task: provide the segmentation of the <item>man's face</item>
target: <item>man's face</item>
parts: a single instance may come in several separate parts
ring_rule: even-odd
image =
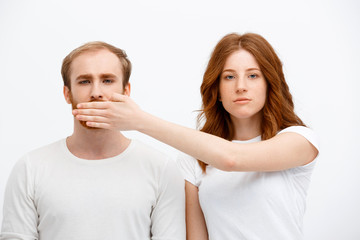
[[[127,85],[124,90],[123,85],[123,72],[121,63],[117,56],[108,50],[103,49],[83,53],[75,58],[71,64],[71,72],[70,77],[71,91],[66,87],[64,87],[64,94],[67,102],[76,108],[77,103],[95,101],[109,101],[113,93],[119,93],[129,95],[131,86]],[[85,127],[89,128],[85,122],[79,122]]]

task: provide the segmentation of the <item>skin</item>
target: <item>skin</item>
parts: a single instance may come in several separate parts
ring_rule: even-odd
[[[304,165],[314,160],[318,153],[317,149],[304,137],[296,133],[282,133],[268,140],[254,143],[238,144],[215,136],[191,129],[163,120],[141,110],[129,97],[115,94],[112,98],[114,101],[108,109],[104,103],[82,103],[78,105],[79,109],[74,111],[75,118],[87,121],[88,126],[118,130],[136,130],[155,138],[216,168],[226,171],[278,171]],[[266,82],[254,57],[248,52],[244,50],[239,50],[230,55],[226,61],[220,82],[220,99],[225,109],[229,112],[235,127],[235,140],[248,140],[260,135],[261,111],[264,105],[266,96]],[[208,239],[206,226],[199,202],[197,187],[187,182],[186,183],[187,233],[189,239]],[[106,111],[110,117],[104,119],[101,115],[101,111]]]
[[[224,68],[220,77],[220,85],[219,87],[220,99],[226,111],[230,113],[230,118],[236,129],[234,139],[237,140],[247,140],[255,137],[261,134],[260,130],[260,126],[262,115],[262,109],[264,106],[266,99],[267,85],[259,66],[252,54],[245,50],[242,49],[235,52],[228,57],[225,63]]]
[[[112,94],[124,94],[129,96],[130,92],[130,84],[123,88],[122,81],[123,76],[121,64],[116,55],[107,50],[98,50],[83,53],[74,59],[71,65],[71,74],[70,76],[71,92],[68,87],[64,86],[64,96],[67,103],[75,105],[80,102],[99,101],[111,101]],[[87,128],[80,124],[79,120],[74,118],[74,131],[71,136],[67,138],[67,145],[70,151],[76,156],[80,158],[92,160],[101,159],[112,157],[117,155],[124,151],[131,141],[124,137],[120,132],[107,129],[93,129]],[[105,112],[103,116],[107,116]]]
[[[199,199],[198,188],[189,182],[185,180],[185,185],[186,207],[186,226],[187,240],[208,240],[208,234],[205,220],[200,204]]]

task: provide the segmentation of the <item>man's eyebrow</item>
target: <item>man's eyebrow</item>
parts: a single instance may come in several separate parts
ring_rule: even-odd
[[[103,73],[105,74],[101,74],[100,76],[102,79],[107,78],[116,78],[116,75],[115,75],[111,73]]]
[[[83,79],[91,79],[92,77],[92,75],[90,74],[83,74],[78,76],[77,75],[76,80]]]

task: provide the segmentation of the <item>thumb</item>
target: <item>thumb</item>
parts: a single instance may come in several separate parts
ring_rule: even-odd
[[[110,98],[110,101],[117,102],[124,102],[128,97],[128,96],[121,94],[117,93],[113,93]]]

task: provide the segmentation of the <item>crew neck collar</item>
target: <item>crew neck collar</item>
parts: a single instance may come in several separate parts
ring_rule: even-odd
[[[101,164],[110,163],[116,161],[125,157],[131,150],[134,146],[136,144],[134,140],[130,139],[130,142],[126,149],[124,151],[117,155],[112,157],[101,159],[92,160],[90,159],[86,159],[80,158],[71,153],[67,146],[66,139],[65,137],[62,141],[62,147],[65,154],[68,159],[74,160],[81,163],[88,164]]]
[[[232,142],[239,143],[245,143],[260,142],[261,140],[261,135],[260,135],[258,136],[257,136],[251,139],[247,140],[232,140]]]

